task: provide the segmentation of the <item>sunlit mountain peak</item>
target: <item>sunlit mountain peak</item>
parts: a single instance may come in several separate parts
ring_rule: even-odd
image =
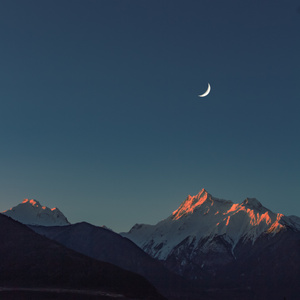
[[[3,212],[2,213],[24,224],[36,225],[53,226],[61,226],[70,224],[67,219],[63,214],[58,208],[49,208],[46,206],[42,206],[38,200],[32,199],[24,199],[21,203],[16,206],[9,209]]]
[[[232,201],[225,200],[219,199],[214,197],[210,194],[204,189],[202,189],[197,195],[193,196],[189,195],[185,200],[179,207],[178,209],[173,212],[172,217],[173,220],[177,220],[188,215],[193,214],[196,210],[200,210],[203,214],[207,214],[209,212],[214,214],[218,214],[222,208],[227,207],[227,206],[232,204]]]
[[[194,196],[188,195],[188,196],[185,201],[181,204],[179,208],[173,212],[173,219],[176,220],[187,214],[193,213],[195,209],[199,207],[211,198],[211,197],[204,188],[198,194]],[[209,202],[208,205],[210,205]]]
[[[235,203],[231,201],[215,198],[203,188],[198,194],[193,196],[189,195],[175,211],[169,217],[154,225],[146,225],[142,224],[134,226],[125,236],[137,244],[149,254],[159,259],[165,259],[172,254],[174,250],[181,245],[186,244],[192,249],[197,249],[205,252],[207,248],[212,247],[215,242],[218,238],[223,241],[233,253],[237,244],[249,241],[253,244],[260,237],[265,234],[274,235],[282,230],[286,230],[287,226],[300,231],[300,222],[298,217],[290,218],[273,212],[265,207],[256,198],[246,198],[242,203]]]
[[[24,199],[22,203],[23,204],[29,204],[35,207],[41,207],[41,205],[37,200],[33,199]]]

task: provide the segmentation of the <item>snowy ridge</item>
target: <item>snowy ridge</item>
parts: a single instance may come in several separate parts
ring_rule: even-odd
[[[6,211],[2,212],[2,214],[6,215],[24,224],[31,225],[55,226],[62,226],[70,224],[67,219],[63,214],[58,208],[53,208],[51,209],[45,206],[42,206],[38,201],[33,199],[29,200],[30,199],[24,199],[24,201],[18,205]]]
[[[245,241],[250,240],[253,244],[257,238],[264,233],[275,235],[276,233],[285,228],[287,224],[296,230],[300,230],[300,219],[296,217],[286,217],[281,214],[274,213],[266,208],[256,199],[252,198],[248,198],[241,203],[234,203],[230,201],[215,198],[202,189],[197,195],[188,197],[172,215],[155,225],[136,225],[127,233],[121,234],[130,239],[150,255],[161,260],[165,260],[180,243],[188,243],[192,247],[197,248],[201,243],[202,251],[206,251],[213,246],[213,239],[218,236],[222,236],[223,239],[231,245],[232,252],[239,241]]]

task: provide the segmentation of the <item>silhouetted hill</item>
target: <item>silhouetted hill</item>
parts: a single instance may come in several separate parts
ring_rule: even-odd
[[[82,289],[94,289],[107,290],[137,298],[164,299],[156,291],[154,287],[146,280],[143,277],[110,264],[99,261],[85,256],[67,248],[34,232],[26,226],[4,215],[0,215],[0,286],[45,287],[58,287]]]
[[[104,228],[95,226],[85,222],[64,226],[28,226],[36,232],[58,242],[71,249],[101,261],[109,262],[122,268],[139,274],[146,278],[164,295],[169,298],[175,298],[191,292],[191,288],[190,283],[185,280],[181,277],[171,272],[158,261],[152,258],[131,241],[112,231]]]

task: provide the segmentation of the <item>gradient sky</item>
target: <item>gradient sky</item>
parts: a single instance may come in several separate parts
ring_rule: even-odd
[[[214,0],[44,0],[2,0],[0,4],[0,77],[0,137],[1,141],[0,192],[0,211],[6,210],[28,198],[36,199],[46,206],[59,208],[71,222],[86,221],[96,225],[105,225],[116,231],[127,231],[136,223],[154,224],[172,213],[189,194],[194,195],[204,188],[215,197],[241,202],[247,197],[255,197],[271,210],[288,215],[300,215],[300,1],[290,0]],[[206,90],[209,81],[212,88],[210,95],[204,99],[197,96]]]

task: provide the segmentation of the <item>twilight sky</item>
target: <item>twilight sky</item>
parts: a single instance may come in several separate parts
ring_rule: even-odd
[[[288,215],[300,215],[300,0],[87,0],[2,0],[0,4],[0,123],[1,155],[0,178],[0,212],[20,203],[25,198],[36,199],[46,206],[59,208],[72,223],[84,220],[96,225],[105,225],[116,231],[127,231],[136,223],[154,224],[171,214],[189,194],[194,195],[204,188],[215,197],[241,202],[247,197],[255,197],[271,210]],[[205,98],[196,97],[206,90],[209,81],[212,88],[210,95]]]

